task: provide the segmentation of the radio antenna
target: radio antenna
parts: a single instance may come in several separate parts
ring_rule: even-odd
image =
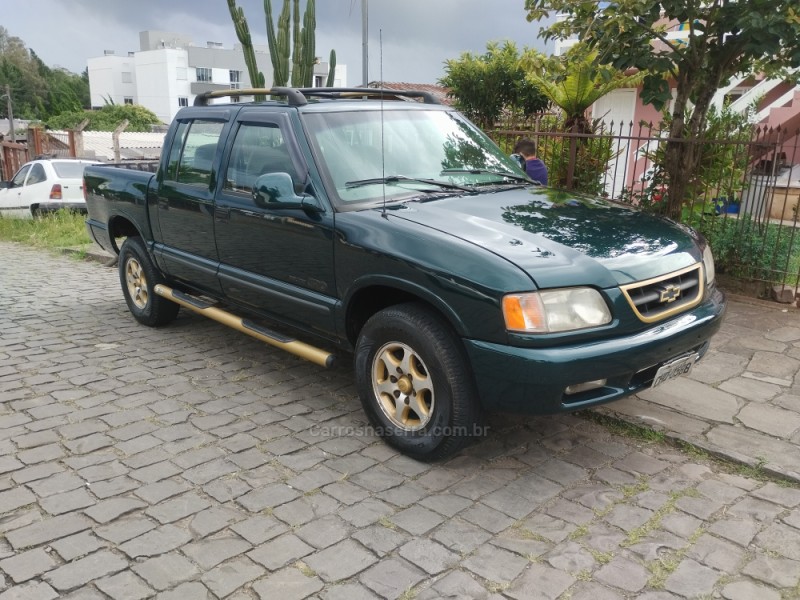
[[[386,219],[386,182],[385,159],[384,126],[384,84],[383,77],[382,28],[379,31],[379,50],[380,58],[379,62],[380,68],[380,105],[381,139],[382,185],[383,199],[383,205],[382,216]]]

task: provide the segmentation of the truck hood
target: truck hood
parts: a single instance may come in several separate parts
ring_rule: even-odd
[[[514,188],[494,192],[407,203],[390,211],[395,216],[467,241],[503,257],[525,271],[539,288],[565,287],[590,283],[599,287],[614,287],[659,276],[697,263],[703,258],[693,231],[672,221],[646,214],[618,204],[546,188]]]

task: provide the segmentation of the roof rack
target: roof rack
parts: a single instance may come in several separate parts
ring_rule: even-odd
[[[290,105],[294,105],[301,106],[307,104],[305,96],[296,89],[292,88],[247,88],[245,89],[226,89],[222,90],[205,92],[197,95],[193,103],[194,106],[207,106],[210,99],[235,96],[255,96],[278,95],[287,96],[287,100]]]
[[[308,97],[315,97],[333,99],[339,99],[376,98],[392,100],[420,98],[425,104],[439,104],[436,98],[429,92],[414,90],[397,90],[373,88],[328,88],[324,87],[306,88],[277,87],[272,89],[262,88],[233,89],[207,92],[197,95],[194,101],[194,106],[207,106],[210,99],[235,96],[262,96],[271,95],[286,96],[288,104],[292,106],[302,106],[308,104]]]

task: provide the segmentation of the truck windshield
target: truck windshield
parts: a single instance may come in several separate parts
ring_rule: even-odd
[[[438,188],[454,191],[481,185],[519,182],[528,180],[515,161],[502,153],[498,147],[481,132],[453,111],[408,109],[393,109],[384,111],[372,110],[308,113],[303,115],[312,143],[322,163],[322,169],[335,189],[339,201],[348,204],[376,202],[385,198],[389,201],[400,200],[432,188],[438,182],[442,184]]]

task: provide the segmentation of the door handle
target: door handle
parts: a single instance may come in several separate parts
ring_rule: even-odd
[[[230,221],[230,207],[215,207],[214,211],[215,213],[215,219],[218,221]]]

